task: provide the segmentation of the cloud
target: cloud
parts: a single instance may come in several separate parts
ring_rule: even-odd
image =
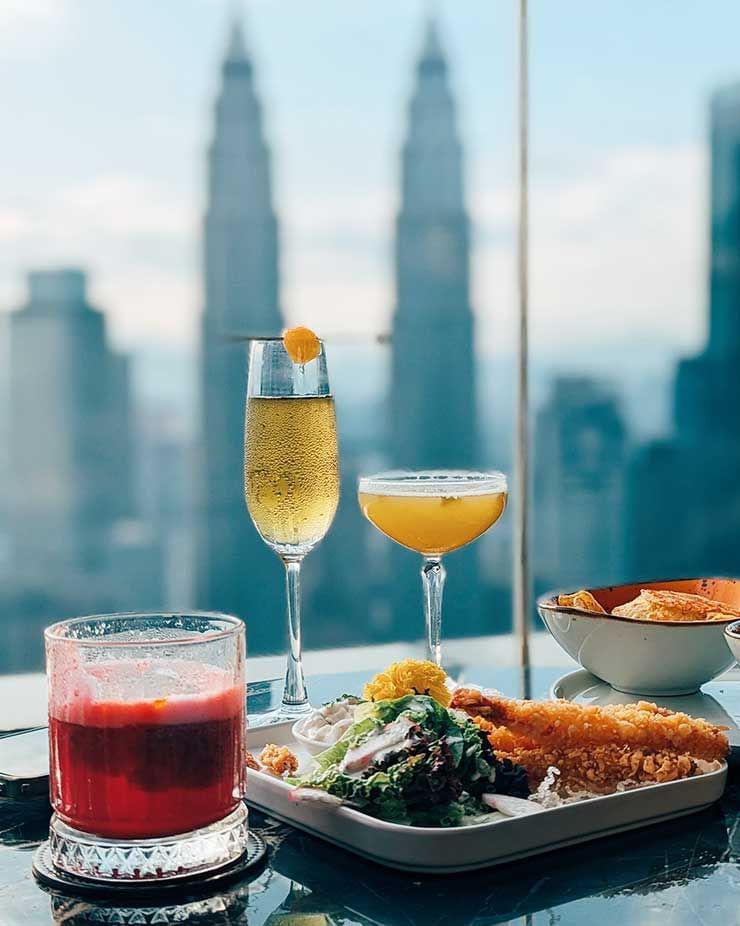
[[[65,15],[67,5],[63,0],[4,0],[0,7],[0,25],[4,28],[11,28],[17,26],[37,23],[56,22]]]
[[[63,190],[54,199],[51,207],[70,215],[74,223],[105,235],[123,237],[140,235],[179,238],[188,233],[193,217],[183,200],[169,198],[166,190],[146,179],[124,174],[112,174],[99,177]]]
[[[63,44],[70,35],[70,23],[73,10],[71,0],[1,0],[0,5],[0,32],[3,38],[3,53],[6,58],[17,58],[38,57],[48,52],[50,46]]]
[[[21,269],[58,265],[78,265],[90,271],[92,294],[109,316],[115,339],[123,345],[160,336],[185,344],[193,340],[200,296],[198,236],[199,218],[194,206],[147,179],[125,174],[110,174],[59,190],[44,202],[27,202],[0,210],[0,241],[5,245],[0,252],[0,299],[6,308],[20,303],[24,297]]]
[[[396,206],[394,192],[385,188],[347,191],[339,195],[331,189],[305,191],[298,188],[285,198],[287,208],[282,217],[283,266],[282,300],[286,315],[290,321],[314,325],[327,336],[371,338],[388,330],[393,297],[391,271],[392,249],[391,238]]]
[[[111,321],[116,342],[123,346],[158,342],[171,346],[185,347],[195,343],[200,306],[200,282],[195,271],[176,273],[141,267],[123,268],[101,264],[91,280],[91,301],[106,312]]]
[[[700,340],[705,310],[705,150],[698,144],[666,146],[634,146],[613,150],[601,157],[573,152],[573,169],[559,179],[534,165],[531,193],[531,334],[534,348],[603,345],[610,340],[664,343],[683,348]],[[99,176],[59,191],[44,203],[13,203],[0,212],[0,300],[17,304],[22,296],[18,268],[73,261],[91,269],[98,303],[108,311],[119,343],[132,344],[160,336],[184,345],[196,338],[200,302],[200,215],[193,202],[145,177],[119,173]],[[388,330],[393,305],[392,244],[397,191],[387,185],[355,192],[324,188],[284,190],[285,208],[281,215],[282,263],[282,301],[289,321],[303,320],[328,332],[369,337]],[[501,165],[487,171],[479,163],[472,175],[470,202],[474,228],[473,301],[482,351],[509,351],[513,348],[516,305],[516,194],[509,177],[496,184]]]
[[[13,242],[22,238],[24,235],[29,234],[32,228],[32,223],[28,215],[20,209],[14,208],[8,208],[0,211],[0,242]]]
[[[530,198],[530,273],[531,337],[534,349],[552,351],[577,345],[668,343],[674,348],[685,349],[700,340],[705,310],[706,168],[704,146],[697,144],[656,146],[625,146],[601,155],[573,151],[566,174],[553,175],[546,165],[533,165]],[[291,319],[316,319],[325,330],[361,330],[365,335],[387,330],[393,303],[392,240],[397,191],[380,187],[357,194],[338,195],[330,189],[294,190],[284,228],[284,303]],[[481,349],[486,352],[510,352],[515,346],[516,293],[516,190],[509,171],[498,162],[472,164],[469,203],[473,224],[472,297]]]
[[[705,308],[705,263],[707,223],[705,197],[706,154],[702,144],[668,146],[635,146],[614,150],[600,159],[593,158],[565,180],[539,179],[535,163],[530,190],[530,291],[532,340],[540,346],[606,343],[610,340],[690,345],[700,340]],[[490,303],[492,311],[482,319],[481,330],[489,350],[500,340],[500,328],[511,334],[516,303],[514,230],[516,217],[513,190],[492,188],[481,197],[476,206],[480,247],[476,260],[479,278],[475,302],[483,311]]]

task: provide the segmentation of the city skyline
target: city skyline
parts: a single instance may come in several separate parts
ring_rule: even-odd
[[[160,342],[187,351],[196,341],[199,300],[192,258],[197,249],[198,171],[215,63],[221,54],[227,9],[191,0],[180,5],[177,20],[135,0],[124,23],[111,3],[59,0],[48,14],[41,3],[15,4],[2,23],[19,40],[4,73],[4,111],[25,116],[7,141],[4,171],[23,169],[32,182],[11,194],[0,215],[0,233],[8,256],[0,260],[0,305],[9,308],[20,300],[22,264],[80,263],[95,246],[93,297],[110,308],[113,339],[119,347]],[[544,4],[533,4],[533,335],[536,350],[549,343],[558,325],[571,337],[596,343],[612,325],[656,339],[670,314],[678,320],[661,334],[673,351],[699,348],[703,333],[704,286],[702,234],[705,102],[711,87],[737,75],[727,27],[740,13],[731,3],[717,5],[717,17],[705,23],[688,5],[661,34],[660,68],[647,55],[666,4],[622,3],[605,52],[597,14],[582,3],[568,2],[559,17]],[[393,158],[402,133],[401,101],[408,88],[407,62],[417,46],[425,4],[379,4],[361,17],[333,2],[311,12],[288,0],[280,16],[268,3],[247,4],[247,31],[270,112],[268,135],[282,153],[276,169],[278,205],[284,216],[286,305],[290,321],[302,320],[329,331],[361,315],[366,332],[388,328],[391,278],[385,268],[396,196]],[[453,57],[470,162],[471,199],[480,269],[472,281],[483,354],[510,344],[513,280],[514,22],[503,5],[439,3],[440,16]],[[94,146],[85,101],[90,66],[99,74],[93,92],[116,104],[99,108]],[[45,101],[54,88],[49,69],[66,76],[64,107],[46,113]],[[139,125],[152,142],[145,152],[119,125]],[[47,131],[57,136],[54,164],[39,157]],[[725,28],[714,28],[711,57],[694,46],[721,18]],[[9,70],[20,61],[33,64],[28,79],[13,81]],[[622,89],[616,79],[629,46],[633,63]],[[635,294],[621,269],[628,261],[641,285]],[[572,79],[576,62],[592,75],[586,84]],[[598,312],[591,303],[595,285],[601,286]],[[309,108],[322,132],[309,132]],[[639,248],[630,232],[637,223],[642,231]],[[101,55],[113,48],[115,58],[106,68]],[[694,67],[682,67],[690,43]],[[124,64],[136,52],[135,74]],[[35,45],[22,40],[31,25]],[[578,57],[555,51],[578,47]],[[116,75],[127,72],[125,89]],[[296,29],[284,30],[286,15]]]
[[[295,318],[294,255],[283,247],[292,209],[274,188],[285,151],[272,140],[273,105],[264,101],[261,56],[236,20],[222,39],[218,84],[209,103],[206,163],[199,267],[203,274],[198,360],[175,341],[164,354],[156,342],[124,352],[110,335],[117,309],[87,292],[87,271],[107,250],[104,239],[80,265],[35,261],[29,296],[10,317],[9,469],[3,563],[11,578],[14,556],[26,571],[24,584],[9,582],[4,591],[11,635],[24,640],[51,615],[124,607],[198,607],[235,612],[248,619],[252,652],[280,651],[283,637],[283,588],[279,562],[258,537],[245,510],[242,485],[242,442],[248,336],[277,334]],[[375,145],[371,158],[389,161],[398,191],[385,201],[388,247],[373,274],[388,278],[384,345],[376,342],[378,314],[362,317],[362,304],[343,303],[343,328],[329,328],[331,382],[337,400],[342,472],[342,503],[332,532],[307,563],[304,586],[307,619],[306,647],[408,639],[421,634],[417,558],[381,537],[362,519],[356,503],[356,476],[390,466],[496,468],[511,472],[512,356],[506,333],[506,270],[486,260],[487,227],[480,228],[480,188],[469,152],[481,138],[469,130],[468,101],[458,89],[458,62],[442,21],[419,18],[397,105],[404,128],[393,148]],[[740,237],[740,84],[716,88],[710,107],[711,214],[696,234],[711,242],[701,321],[697,344],[651,340],[649,315],[636,343],[628,325],[592,349],[563,322],[548,356],[536,346],[533,355],[534,586],[612,582],[630,576],[732,570],[738,506],[733,480],[740,457],[740,440],[728,426],[737,405],[736,368],[740,349]],[[505,631],[510,617],[510,521],[451,561],[444,622],[450,635]],[[563,247],[570,247],[573,215],[596,215],[604,201],[586,178],[570,178],[577,195],[549,201],[563,221]],[[607,171],[609,199],[618,199],[624,175],[651,186],[653,179],[640,158]],[[607,276],[592,286],[592,311],[611,321]],[[483,298],[474,282],[482,266],[501,272],[501,286]],[[336,179],[350,209],[364,210],[364,189],[356,199],[342,186],[362,163]],[[632,247],[643,249],[674,214],[634,236]],[[641,266],[631,264],[620,285],[642,293]],[[364,245],[350,234],[342,246],[328,235],[351,262]],[[335,217],[330,204],[314,230],[320,243]],[[43,421],[50,448],[39,452],[33,428]],[[673,273],[674,312],[689,297]],[[588,243],[607,260],[619,259],[599,238]],[[501,334],[497,355],[488,353],[485,330]],[[676,266],[685,259],[680,233],[673,239]],[[44,375],[35,389],[33,357],[41,357]],[[664,162],[668,191],[682,185]],[[41,488],[29,494],[22,483],[27,473]],[[197,387],[185,384],[185,366],[197,374]],[[143,253],[155,240],[143,234],[136,246]],[[632,207],[612,203],[634,225]],[[710,464],[714,477],[703,481],[700,462]],[[67,498],[71,516],[54,520]],[[68,435],[75,434],[82,454],[76,458]],[[108,456],[127,472],[116,477]],[[687,477],[695,492],[685,499]]]
[[[737,411],[740,400],[740,218],[740,85],[717,88],[710,103],[711,211],[708,227],[710,250],[708,285],[710,295],[706,339],[699,352],[681,359],[675,368],[672,427],[663,438],[642,447],[631,472],[632,497],[627,516],[637,538],[628,565],[638,572],[641,557],[674,573],[732,575],[737,569],[737,551],[740,540],[740,492],[736,475],[740,466],[740,440]]]
[[[5,670],[39,663],[43,645],[42,630],[52,617],[67,613],[98,613],[162,605],[162,549],[153,524],[141,519],[137,497],[136,470],[137,442],[129,379],[129,358],[111,348],[105,315],[88,300],[85,272],[77,268],[30,271],[26,301],[10,316],[7,394],[2,397],[9,411],[4,440],[9,447],[8,478],[2,495],[3,525],[9,556],[4,564],[3,619],[10,643],[0,663]]]

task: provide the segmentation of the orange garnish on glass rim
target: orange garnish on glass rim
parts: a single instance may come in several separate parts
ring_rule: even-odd
[[[283,344],[292,361],[297,364],[305,364],[316,358],[319,354],[321,347],[320,342],[315,333],[306,327],[300,326],[286,330],[283,335]]]

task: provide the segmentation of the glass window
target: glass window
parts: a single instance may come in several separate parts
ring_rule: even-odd
[[[285,651],[284,581],[279,561],[258,536],[244,506],[242,466],[247,343],[299,323],[324,337],[338,416],[342,485],[334,526],[303,567],[304,645],[309,649],[412,640],[422,636],[418,555],[391,542],[364,519],[357,503],[357,477],[388,468],[502,470],[512,476],[516,371],[516,4],[376,2],[360,10],[343,2],[250,4],[244,15],[205,3],[81,2],[13,5],[0,16],[8,52],[0,63],[0,102],[7,119],[0,173],[6,195],[0,211],[1,401],[0,672],[31,670],[42,665],[41,627],[63,616],[128,609],[218,609],[246,618],[252,656]],[[672,576],[734,573],[740,516],[735,476],[740,458],[737,367],[740,360],[740,88],[732,28],[740,13],[731,2],[717,3],[710,18],[695,4],[624,2],[608,10],[581,0],[530,0],[531,254],[531,571],[534,591]],[[446,638],[502,633],[511,629],[511,511],[491,531],[449,558],[443,619]]]
[[[5,512],[2,548],[3,671],[40,666],[40,628],[51,620],[87,611],[200,607],[234,612],[247,620],[252,655],[284,649],[284,591],[280,564],[259,538],[244,508],[242,479],[246,339],[306,323],[325,338],[339,421],[342,477],[341,504],[332,530],[304,567],[304,637],[308,648],[420,638],[422,630],[417,556],[394,545],[364,521],[355,498],[358,475],[390,467],[509,467],[509,378],[495,358],[506,358],[512,288],[513,12],[480,2],[426,9],[383,2],[358,13],[341,3],[258,5],[227,22],[224,11],[202,4],[88,3],[16,7],[7,15],[13,41],[0,92],[13,122],[2,168],[18,175],[1,226],[5,243],[1,285],[6,307]],[[445,618],[451,637],[506,629],[509,618],[508,524],[455,557],[450,569]]]
[[[729,2],[713,6],[711,16],[691,3],[623,3],[610,9],[568,0],[555,5],[537,1],[531,5],[532,127],[532,321],[536,411],[533,436],[535,492],[533,558],[537,588],[604,585],[628,580],[735,574],[740,525],[735,474],[740,457],[737,359],[740,354],[740,241],[736,219],[740,171],[740,72],[726,28],[740,12]]]

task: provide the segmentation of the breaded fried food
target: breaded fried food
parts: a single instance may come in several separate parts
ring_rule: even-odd
[[[497,727],[504,727],[514,736],[523,738],[535,746],[566,750],[597,746],[627,747],[647,753],[670,753],[710,761],[724,758],[730,748],[722,727],[642,701],[634,704],[601,706],[577,704],[569,701],[533,701],[510,699],[472,689],[457,689],[450,707],[464,710],[471,716],[484,718]]]
[[[699,595],[668,590],[650,589],[642,589],[639,596],[631,601],[612,609],[613,615],[634,619],[657,621],[704,621],[727,620],[733,618],[740,618],[740,610],[722,602],[706,598]]]
[[[297,758],[287,746],[278,746],[274,744],[267,744],[260,753],[259,757],[259,761],[264,768],[274,774],[282,777],[287,774],[294,774],[297,770],[299,764]]]
[[[558,605],[564,607],[571,607],[591,612],[600,613],[606,613],[604,609],[590,592],[586,590],[581,590],[571,594],[559,594],[557,601]]]
[[[697,762],[690,756],[667,751],[652,753],[626,746],[608,745],[561,748],[537,745],[525,737],[518,738],[505,727],[497,727],[482,718],[476,718],[475,722],[486,732],[490,743],[499,759],[508,759],[526,769],[529,786],[535,790],[545,778],[550,768],[555,767],[560,773],[555,782],[555,789],[562,794],[574,793],[585,790],[597,794],[612,794],[620,785],[667,782],[694,776],[698,770]]]
[[[700,759],[709,762],[726,757],[729,747],[722,728],[646,702],[631,705],[598,707],[563,701],[542,702],[508,699],[471,689],[457,689],[450,707],[465,710],[485,732],[498,758],[508,759],[526,769],[531,788],[536,787],[544,780],[549,768],[554,767],[560,772],[554,787],[562,795],[585,790],[597,794],[608,794],[625,785],[665,782],[690,777],[698,773]]]

